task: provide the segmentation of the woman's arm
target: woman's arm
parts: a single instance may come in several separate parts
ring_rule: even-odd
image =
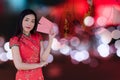
[[[50,53],[52,41],[51,43],[50,41],[45,49],[44,48],[42,40],[40,43],[41,47],[41,61],[45,61],[46,62]]]
[[[22,60],[20,55],[19,48],[18,46],[14,46],[10,49],[12,49],[13,61],[15,65],[15,67],[19,70],[26,70],[33,69],[45,66],[47,63],[46,62],[42,62],[37,64],[38,63],[32,64],[30,64],[22,62]]]
[[[46,62],[50,53],[51,47],[53,40],[54,36],[55,38],[56,33],[52,32],[49,34],[49,39],[47,47],[44,49],[43,42],[42,41],[40,42],[41,48],[41,60],[45,61]],[[44,50],[44,51],[43,52],[43,50]]]
[[[45,49],[45,47],[43,45],[43,41],[40,41],[40,49],[41,47],[40,52],[40,61],[44,61],[42,58],[43,53]]]

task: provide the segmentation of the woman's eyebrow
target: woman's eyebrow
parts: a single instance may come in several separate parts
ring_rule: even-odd
[[[25,17],[26,19],[30,19],[29,17]],[[34,20],[36,19],[31,19],[33,20]]]

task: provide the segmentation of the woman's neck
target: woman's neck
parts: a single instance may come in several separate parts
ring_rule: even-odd
[[[29,36],[30,34],[31,33],[23,32],[24,35]]]

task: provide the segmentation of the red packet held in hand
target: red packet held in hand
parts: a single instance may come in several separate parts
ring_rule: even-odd
[[[37,27],[37,31],[40,32],[44,33],[49,34],[53,26],[53,23],[46,18],[45,17],[41,17],[41,18]]]

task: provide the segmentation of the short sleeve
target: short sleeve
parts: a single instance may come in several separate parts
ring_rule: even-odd
[[[15,37],[10,38],[9,45],[10,48],[14,46],[19,46],[18,37],[15,36]]]

